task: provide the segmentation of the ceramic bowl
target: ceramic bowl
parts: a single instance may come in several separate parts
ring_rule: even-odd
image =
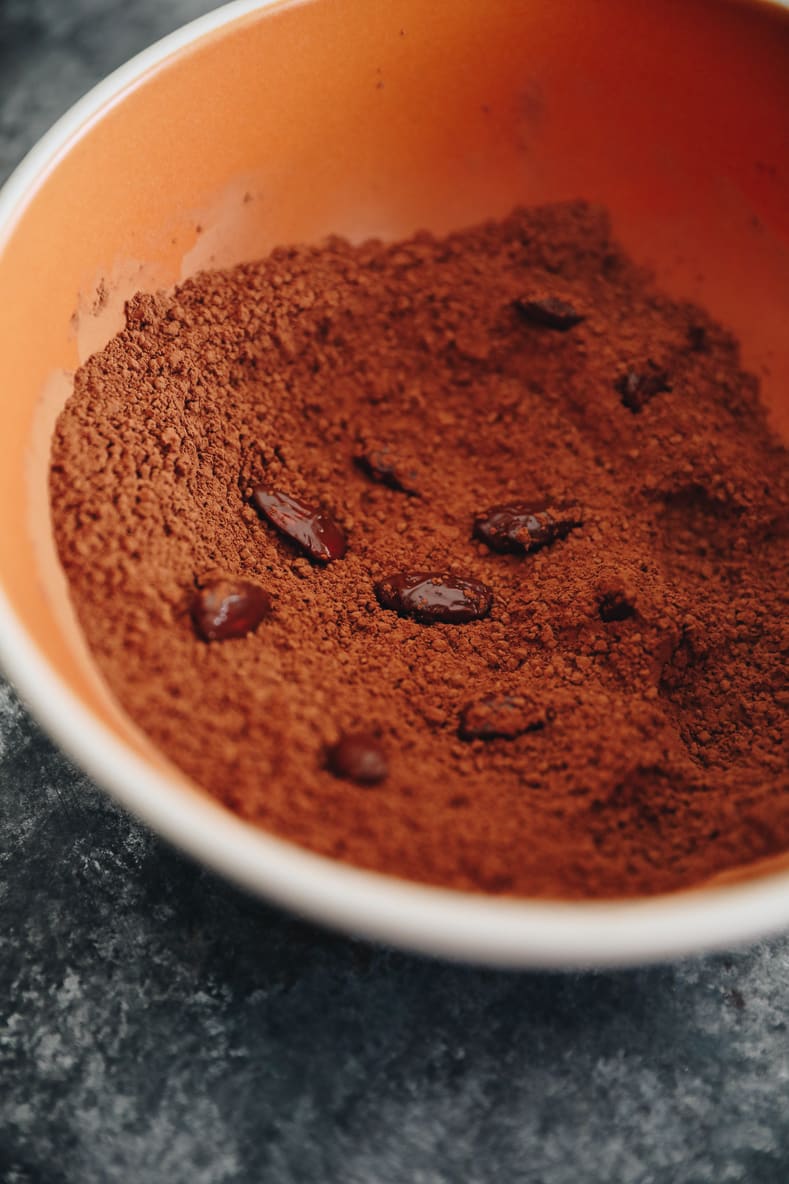
[[[619,240],[673,293],[697,300],[739,334],[746,366],[758,373],[776,426],[789,428],[789,137],[789,13],[778,4],[639,0],[496,0],[415,0],[252,3],[241,0],[174,34],[115,73],[69,112],[23,162],[0,195],[0,657],[26,701],[57,742],[118,800],[174,843],[248,889],[335,927],[433,954],[499,965],[568,966],[633,963],[729,945],[789,925],[789,874],[783,861],[735,872],[701,888],[647,900],[587,904],[498,899],[430,888],[364,872],[311,854],[239,821],[167,764],[113,705],[86,655],[54,553],[48,515],[46,469],[52,427],[76,366],[120,327],[124,299],[137,289],[168,286],[200,268],[260,256],[276,244],[340,235],[398,237],[425,226],[440,232],[506,213],[516,204],[582,196],[609,206]]]

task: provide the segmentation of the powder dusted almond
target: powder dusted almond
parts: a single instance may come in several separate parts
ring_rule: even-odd
[[[569,300],[555,295],[542,293],[525,295],[517,298],[513,303],[520,320],[535,326],[565,332],[581,323],[586,317]]]
[[[388,776],[388,765],[382,745],[370,732],[344,734],[328,751],[327,757],[329,770],[338,778],[351,780],[361,785],[377,785]]]
[[[513,739],[525,733],[542,730],[548,722],[555,718],[555,709],[549,704],[535,702],[527,697],[516,695],[489,695],[466,704],[460,713],[459,734],[463,740],[474,740]]]

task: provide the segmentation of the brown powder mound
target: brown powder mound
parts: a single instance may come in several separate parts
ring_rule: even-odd
[[[603,213],[580,203],[534,209],[439,240],[423,233],[404,243],[282,248],[262,262],[195,277],[170,296],[138,295],[128,306],[126,329],[81,369],[53,443],[51,484],[56,540],[82,626],[98,664],[122,706],[172,760],[239,815],[312,850],[402,877],[485,892],[573,898],[646,894],[696,883],[722,869],[789,848],[789,782],[781,749],[787,504],[785,455],[765,424],[754,379],[740,371],[735,341],[698,308],[672,302],[614,245]],[[384,607],[375,583],[399,573],[447,573],[486,585],[494,599],[488,616],[480,591],[477,619],[427,624]],[[195,626],[194,591],[219,576],[260,584],[274,607],[241,639],[205,641]],[[289,495],[325,512],[317,526],[339,544],[312,562],[251,501],[256,488]],[[486,512],[517,503],[510,535]],[[534,538],[524,524],[530,508],[541,513]]]

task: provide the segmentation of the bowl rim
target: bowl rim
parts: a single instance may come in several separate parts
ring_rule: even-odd
[[[243,888],[313,920],[354,935],[445,958],[502,967],[567,969],[641,964],[726,948],[789,928],[789,870],[726,886],[691,889],[645,899],[592,902],[502,898],[433,887],[365,870],[317,855],[250,825],[199,792],[187,793],[114,736],[75,696],[19,621],[0,583],[0,664],[36,718],[67,755],[125,808],[174,845]],[[15,224],[42,180],[86,130],[154,68],[243,18],[306,2],[302,0],[236,0],[177,29],[118,68],[73,105],[32,148],[0,190],[0,253],[12,236]],[[770,0],[774,6],[789,8],[789,0]]]

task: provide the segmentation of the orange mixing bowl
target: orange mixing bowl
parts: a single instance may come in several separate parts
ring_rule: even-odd
[[[275,244],[339,233],[353,238],[403,236],[422,226],[441,232],[510,211],[515,204],[582,197],[607,205],[620,240],[637,260],[652,264],[667,291],[699,301],[738,333],[746,365],[759,375],[776,426],[789,430],[789,14],[783,5],[702,0],[496,0],[413,0],[252,3],[242,0],[184,29],[120,70],[69,113],[23,163],[0,196],[0,654],[32,708],[64,748],[124,803],[174,841],[243,884],[332,924],[433,952],[503,964],[567,965],[637,961],[722,945],[789,924],[789,874],[778,865],[745,870],[741,879],[653,900],[587,905],[490,899],[398,882],[315,857],[240,822],[166,764],[113,704],[89,661],[69,604],[49,529],[46,474],[49,439],[76,365],[120,327],[123,300],[139,287],[169,286],[197,269],[262,255]]]

